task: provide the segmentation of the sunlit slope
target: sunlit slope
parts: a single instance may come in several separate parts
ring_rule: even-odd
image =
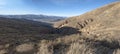
[[[59,28],[62,27],[66,26],[70,27],[77,28],[80,30],[78,31],[84,32],[90,34],[94,33],[95,32],[105,32],[110,30],[111,31],[112,30],[119,31],[120,29],[119,30],[120,26],[120,2],[116,2],[108,5],[106,5],[100,8],[94,9],[96,10],[91,11],[79,16],[71,17],[65,20],[59,22],[54,25],[54,26]]]

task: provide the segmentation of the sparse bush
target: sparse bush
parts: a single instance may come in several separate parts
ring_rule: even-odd
[[[19,52],[28,52],[34,49],[34,44],[30,43],[30,44],[25,43],[25,44],[18,45],[16,48],[16,51]]]

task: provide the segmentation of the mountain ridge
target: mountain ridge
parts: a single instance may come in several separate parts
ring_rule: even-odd
[[[26,15],[0,15],[0,17],[11,18],[13,18],[24,19],[36,21],[49,22],[54,22],[59,21],[64,19],[66,17],[54,16],[42,15],[29,14],[24,14]]]
[[[98,20],[101,20],[102,21],[102,19],[108,20],[108,19],[114,19],[115,20],[114,17],[116,17],[116,19],[119,18],[119,15],[120,15],[120,10],[119,10],[120,8],[119,7],[120,7],[120,2],[116,2],[109,5],[104,6],[102,8],[99,8],[94,10],[90,12],[88,12],[84,14],[79,16],[71,17],[67,19],[59,22],[54,25],[56,27],[70,26],[71,27],[77,28],[77,26],[81,26],[82,27],[85,26],[85,24],[87,24],[93,21],[96,20],[96,23]],[[107,8],[108,6],[109,8]],[[82,23],[84,24],[82,25]],[[97,13],[97,14],[94,14]],[[116,4],[118,4],[116,5]],[[114,8],[115,8],[115,9]],[[102,10],[102,11],[101,11]],[[116,20],[117,21],[117,20]],[[100,22],[100,21],[99,21]],[[73,24],[72,24],[73,23]],[[80,25],[81,24],[81,25]],[[75,27],[76,26],[76,27]]]

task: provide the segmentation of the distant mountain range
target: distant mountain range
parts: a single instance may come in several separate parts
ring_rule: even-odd
[[[11,18],[24,19],[36,21],[38,21],[50,23],[56,22],[64,19],[65,18],[67,17],[54,16],[41,15],[35,15],[31,14],[27,14],[25,15],[0,15],[0,17]]]

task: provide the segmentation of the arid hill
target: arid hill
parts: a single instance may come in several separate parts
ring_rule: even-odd
[[[120,30],[119,27],[120,29],[120,2],[116,2],[111,4],[110,4],[97,9],[89,12],[82,15],[69,18],[65,20],[59,22],[55,24],[55,27],[60,28],[66,26],[79,29],[79,31],[83,34],[92,35],[96,35],[100,36],[105,34],[109,34],[111,38],[111,36],[113,36],[115,37],[113,38],[117,38],[114,36],[117,36],[118,36],[117,39],[119,36],[118,37]]]
[[[32,34],[32,36],[30,32],[29,34],[24,33],[26,34],[19,33],[19,35],[17,34],[10,34],[4,33],[6,34],[0,34],[0,54],[120,54],[120,18],[120,2],[115,2],[111,4],[110,4],[94,10],[86,13],[82,15],[68,18],[68,19],[58,22],[54,25],[55,28],[52,27],[53,31],[54,30],[52,33],[40,34]],[[7,21],[4,23],[7,23],[6,25],[13,25],[15,23],[16,24],[14,26],[18,24],[20,25],[17,25],[23,28],[24,29],[18,29],[23,31],[23,32],[30,27],[36,27],[36,23],[34,24],[30,23],[30,21],[27,25],[26,23],[24,24],[28,26],[28,27],[24,26],[26,27],[23,26],[24,22],[23,24],[24,21],[21,21],[15,20],[15,22],[12,22],[9,24],[8,21],[4,20]],[[5,21],[1,21],[0,20],[0,24],[3,26],[5,24],[1,23]],[[37,31],[42,31],[38,29],[33,30],[36,31],[38,33]],[[38,23],[37,26],[39,29],[42,25],[39,28],[38,24],[39,25]],[[13,30],[15,27],[12,26]],[[28,30],[32,31],[31,28]],[[43,26],[45,29],[46,27],[45,25],[45,27]],[[16,23],[16,22],[20,22],[18,23]],[[22,26],[21,24],[22,22]]]
[[[53,30],[53,27],[50,26],[50,24],[41,22],[31,21],[33,20],[20,19],[16,19],[4,18],[0,17],[0,34],[39,34],[44,33],[44,34],[52,32],[50,31]]]
[[[76,28],[80,30],[82,32],[87,32],[91,33],[97,31],[113,30],[118,30],[119,27],[120,29],[120,2],[116,2],[111,4],[110,4],[97,9],[86,13],[82,15],[68,18],[68,19],[58,22],[54,25],[55,27],[60,28],[66,26]]]
[[[61,28],[67,26],[67,27],[77,28],[79,32],[80,31],[82,36],[83,35],[84,37],[88,39],[86,41],[88,41],[89,40],[89,42],[93,42],[94,40],[95,42],[99,42],[100,41],[105,43],[101,43],[101,46],[104,46],[105,48],[111,48],[112,50],[115,49],[116,50],[119,49],[120,47],[119,45],[120,43],[119,40],[120,40],[120,2],[114,2],[115,3],[109,4],[109,5],[106,5],[100,8],[98,8],[94,10],[86,13],[82,15],[79,16],[71,17],[65,20],[56,23],[54,26],[54,27]],[[99,52],[99,53],[94,52],[94,53],[92,52],[92,54],[110,54],[110,53],[107,52],[107,51],[105,51],[106,53]],[[77,51],[73,50],[72,51],[75,51],[73,54],[79,54],[80,52],[79,52],[81,49],[79,51],[76,46],[76,50],[78,50],[78,53],[76,53]],[[88,53],[81,53],[81,54],[88,54]],[[104,50],[104,49],[100,49],[100,50]],[[98,44],[98,43],[95,43],[95,44]],[[72,54],[72,53],[69,53],[69,54]],[[78,48],[80,47],[78,46]],[[120,54],[120,52],[118,54]],[[72,31],[72,30],[71,31]],[[89,39],[90,39],[90,40]],[[109,50],[108,50],[109,51]],[[83,51],[82,51],[83,52]],[[112,53],[111,54],[112,54]],[[117,54],[117,53],[116,54]]]

